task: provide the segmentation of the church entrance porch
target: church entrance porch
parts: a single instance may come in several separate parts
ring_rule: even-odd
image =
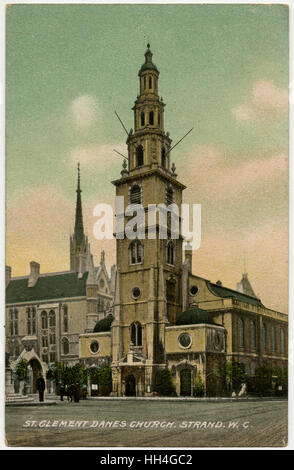
[[[126,377],[125,388],[125,395],[128,396],[136,396],[136,380],[134,376],[134,375],[131,374]]]
[[[29,389],[28,393],[37,393],[36,383],[37,379],[42,372],[42,368],[40,362],[35,358],[34,358],[29,361],[28,366],[28,383]]]

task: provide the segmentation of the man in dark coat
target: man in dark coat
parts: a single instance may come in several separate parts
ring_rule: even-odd
[[[74,401],[78,403],[80,399],[80,384],[78,383],[76,383],[74,391]]]
[[[39,393],[39,401],[42,402],[44,401],[44,397],[45,383],[44,379],[41,374],[40,374],[36,382],[36,387]]]

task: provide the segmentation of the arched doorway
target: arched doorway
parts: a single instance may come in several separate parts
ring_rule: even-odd
[[[136,396],[136,380],[133,374],[127,376],[125,386],[125,390],[126,396]]]
[[[31,391],[31,393],[37,393],[36,382],[38,377],[41,372],[42,374],[42,368],[40,362],[35,358],[34,358],[29,361],[28,366],[30,366],[31,367],[32,375],[30,379]]]
[[[182,369],[180,373],[180,395],[183,396],[191,396],[191,370],[189,369]]]

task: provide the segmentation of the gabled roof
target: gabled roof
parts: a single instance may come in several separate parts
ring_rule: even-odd
[[[214,294],[219,297],[226,298],[234,298],[239,301],[247,303],[261,307],[264,307],[260,299],[256,298],[257,297],[250,296],[244,293],[239,292],[229,288],[227,288],[219,284],[215,284],[209,281],[206,281],[207,286],[210,291]]]
[[[34,287],[28,287],[28,277],[16,278],[11,280],[6,289],[6,304],[30,301],[47,300],[62,298],[79,297],[86,296],[86,281],[88,276],[88,272],[83,274],[82,278],[78,279],[78,273],[69,271],[67,272],[40,275]]]

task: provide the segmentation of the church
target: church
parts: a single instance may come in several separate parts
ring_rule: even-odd
[[[287,332],[288,318],[286,314],[269,309],[256,296],[245,272],[235,291],[224,286],[220,280],[215,283],[192,273],[192,250],[187,246],[183,250],[184,238],[173,239],[171,235],[171,224],[168,218],[167,239],[160,239],[158,223],[154,228],[157,237],[131,240],[121,237],[116,238],[116,250],[117,262],[113,316],[109,316],[97,323],[93,332],[86,332],[80,335],[80,360],[86,367],[108,363],[112,370],[112,396],[153,396],[158,372],[169,368],[177,395],[192,396],[196,375],[201,377],[205,395],[212,396],[222,393],[222,383],[215,371],[229,359],[240,365],[247,374],[253,375],[257,367],[268,363],[283,367],[287,365]],[[125,207],[130,204],[142,204],[146,212],[149,204],[181,205],[184,186],[177,178],[175,167],[170,160],[171,138],[164,128],[164,103],[158,92],[159,71],[152,59],[153,55],[148,44],[144,62],[139,71],[139,83],[140,91],[133,108],[135,126],[127,136],[128,158],[124,163],[120,178],[112,182],[116,191],[116,196],[123,196]],[[124,226],[130,218],[124,214]]]
[[[160,239],[157,220],[153,228],[156,237],[131,239],[116,236],[116,264],[108,275],[103,251],[99,267],[95,267],[89,243],[83,227],[80,175],[79,168],[74,232],[70,238],[70,271],[42,274],[38,262],[30,262],[30,275],[12,278],[11,267],[6,267],[6,330],[7,370],[12,370],[19,357],[28,360],[31,373],[31,392],[35,392],[37,374],[42,370],[44,377],[49,367],[58,361],[70,366],[78,362],[89,368],[108,364],[112,371],[112,396],[153,396],[159,371],[169,369],[177,396],[192,396],[196,376],[201,378],[206,396],[221,395],[223,384],[216,372],[228,359],[238,364],[251,376],[260,365],[269,364],[285,367],[287,363],[288,337],[288,315],[266,307],[256,295],[245,272],[235,290],[224,286],[220,280],[215,283],[192,272],[192,248],[181,236],[176,239],[172,237],[171,218],[167,218],[167,239]],[[134,128],[127,136],[128,158],[124,161],[120,177],[113,182],[117,196],[123,196],[125,208],[130,204],[142,204],[147,215],[148,204],[175,204],[180,208],[185,187],[177,178],[175,165],[170,161],[172,139],[164,127],[165,104],[158,94],[159,71],[153,61],[153,56],[148,43],[144,62],[139,71],[139,93],[132,109],[134,113]],[[125,227],[130,217],[124,213],[122,217]]]
[[[69,250],[70,270],[50,273],[41,273],[40,264],[35,261],[31,261],[29,275],[18,277],[12,277],[12,270],[10,266],[6,266],[6,365],[7,373],[6,380],[10,386],[10,392],[13,393],[13,371],[18,360],[25,358],[28,362],[29,384],[28,393],[36,393],[36,380],[40,371],[45,378],[47,370],[58,362],[71,366],[79,362],[79,335],[83,332],[91,332],[97,322],[112,312],[115,286],[115,273],[116,267],[112,266],[110,275],[107,271],[105,261],[105,254],[102,250],[99,266],[94,266],[93,257],[88,239],[85,233],[83,223],[80,177],[80,171],[78,167],[77,195],[74,232],[70,237]]]

